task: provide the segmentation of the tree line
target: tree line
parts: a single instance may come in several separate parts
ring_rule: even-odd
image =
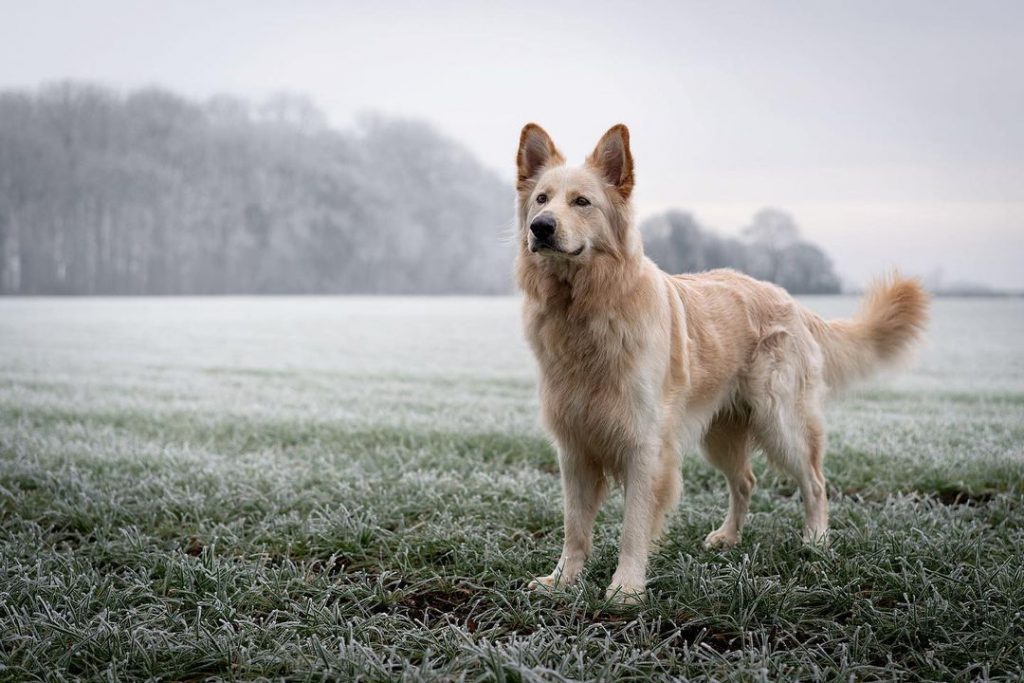
[[[841,284],[831,260],[823,250],[803,238],[797,224],[791,215],[778,209],[766,208],[755,214],[750,224],[742,229],[740,238],[720,236],[702,227],[690,213],[674,210],[648,219],[639,226],[644,236],[645,252],[663,269],[671,273],[697,272],[727,266],[780,285],[795,294],[832,294],[840,292]]]
[[[35,89],[0,91],[0,294],[447,293],[506,293],[511,291],[513,196],[511,184],[480,164],[466,149],[422,122],[367,116],[347,131],[331,128],[319,110],[303,97],[280,96],[258,103],[221,96],[197,103],[156,87],[123,93],[97,85],[67,82]],[[650,219],[642,226],[650,255],[667,270],[678,272],[727,265],[788,285],[795,291],[835,291],[839,283],[822,251],[783,230],[752,229],[745,240],[720,238],[700,227],[688,214],[672,212]]]
[[[511,250],[499,246],[511,220],[513,196],[510,187],[480,165],[466,150],[420,122],[370,117],[348,132],[331,129],[312,105],[300,98],[280,97],[258,105],[222,96],[200,104],[156,88],[122,94],[100,87],[66,82],[34,92],[6,92],[0,95],[0,275],[5,293],[138,294],[408,292],[506,292],[510,287]]]

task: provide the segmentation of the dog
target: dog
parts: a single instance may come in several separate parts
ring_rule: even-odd
[[[828,506],[823,465],[826,443],[822,406],[826,394],[900,357],[922,335],[927,321],[929,299],[918,280],[891,275],[872,286],[853,319],[824,321],[779,287],[727,269],[684,275],[667,275],[645,256],[640,232],[634,225],[631,198],[635,180],[628,128],[620,124],[608,129],[581,167],[569,167],[549,135],[533,122],[522,129],[517,154],[517,235],[516,278],[523,295],[523,325],[539,367],[542,422],[556,444],[564,501],[564,547],[552,573],[532,580],[530,589],[574,584],[592,548],[592,526],[612,479],[624,488],[624,514],[619,560],[606,596],[615,602],[634,603],[644,598],[649,553],[681,491],[680,453],[699,444],[712,465],[723,473],[730,495],[723,525],[706,535],[706,548],[737,545],[756,481],[748,461],[755,445],[764,451],[771,464],[797,480],[805,512],[804,539],[811,544],[828,540]]]

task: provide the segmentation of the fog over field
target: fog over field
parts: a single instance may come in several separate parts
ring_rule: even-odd
[[[333,372],[343,379],[378,376],[418,376],[445,381],[461,378],[501,378],[532,382],[535,366],[521,332],[518,297],[326,297],[92,298],[12,298],[0,300],[3,368],[39,378],[51,370],[62,373],[83,372],[94,379],[130,368],[157,373],[240,371],[323,374],[325,387]],[[881,384],[902,390],[1024,391],[1024,362],[1017,341],[1024,336],[1024,301],[1017,299],[969,299],[937,299],[927,340],[911,362],[909,371],[892,372]],[[859,300],[855,297],[806,297],[803,302],[826,318],[852,316]]]

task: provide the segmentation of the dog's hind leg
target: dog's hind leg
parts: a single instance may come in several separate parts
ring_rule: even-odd
[[[804,541],[811,543],[827,543],[828,527],[828,504],[823,462],[825,451],[825,434],[823,420],[812,400],[804,395],[798,395],[787,399],[775,401],[770,412],[755,417],[755,436],[766,452],[769,462],[794,478],[800,489],[805,512]]]
[[[725,520],[719,528],[709,533],[703,543],[706,548],[734,546],[739,542],[743,525],[748,511],[750,498],[756,484],[756,479],[750,467],[751,436],[748,416],[731,413],[722,413],[713,420],[703,440],[703,449],[706,457],[712,465],[722,472],[726,479],[729,491],[729,505]]]
[[[828,529],[828,505],[823,467],[825,448],[825,433],[821,405],[824,387],[820,353],[803,328],[778,329],[761,339],[757,354],[745,379],[743,394],[751,409],[751,424],[756,441],[763,447],[770,463],[795,479],[801,491],[805,512],[804,540],[811,543],[826,542]]]

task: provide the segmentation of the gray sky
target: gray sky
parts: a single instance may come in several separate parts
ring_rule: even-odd
[[[761,205],[775,205],[793,212],[807,235],[827,249],[844,277],[857,284],[891,266],[926,276],[941,267],[946,281],[969,279],[1024,290],[1024,2],[649,2],[635,9],[622,2],[310,2],[149,2],[0,0],[0,86],[30,86],[60,78],[90,79],[117,87],[159,84],[198,98],[221,92],[257,98],[280,91],[306,93],[342,127],[367,110],[425,118],[475,151],[486,164],[512,180],[515,145],[521,124],[533,120],[545,126],[572,161],[580,161],[607,127],[618,120],[630,125],[638,167],[639,216],[669,207],[690,208],[702,222],[723,233],[735,233]]]

